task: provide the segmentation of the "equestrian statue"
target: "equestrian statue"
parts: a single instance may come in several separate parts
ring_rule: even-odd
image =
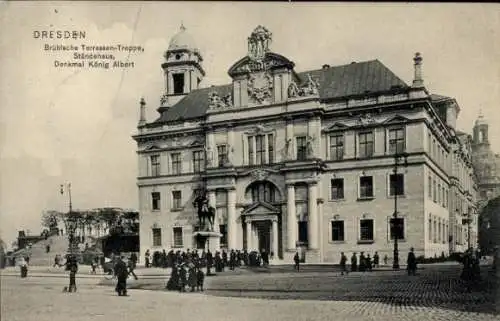
[[[193,202],[193,206],[197,208],[198,217],[200,229],[205,230],[213,231],[214,227],[215,215],[215,209],[213,206],[209,206],[208,198],[206,196],[206,191],[201,191]],[[209,225],[207,227],[206,221],[208,220]]]

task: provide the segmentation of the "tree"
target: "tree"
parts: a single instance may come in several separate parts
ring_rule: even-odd
[[[47,210],[42,213],[42,226],[47,228],[50,229],[48,230],[57,228],[61,219],[63,214],[57,211],[53,210]]]

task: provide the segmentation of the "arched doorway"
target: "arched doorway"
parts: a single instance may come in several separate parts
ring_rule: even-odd
[[[275,257],[281,257],[282,248],[281,215],[280,205],[281,201],[281,194],[278,188],[270,181],[256,181],[249,185],[245,192],[245,198],[251,201],[251,205],[246,208],[242,214],[244,218],[244,240],[245,248],[249,251],[264,251]]]

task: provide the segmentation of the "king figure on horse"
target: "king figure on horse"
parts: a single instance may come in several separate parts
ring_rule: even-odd
[[[198,217],[199,221],[200,229],[205,230],[213,231],[214,226],[215,214],[215,209],[213,206],[209,206],[209,202],[206,194],[206,190],[202,190],[193,202],[193,206],[197,208]],[[206,224],[207,219],[209,224]]]

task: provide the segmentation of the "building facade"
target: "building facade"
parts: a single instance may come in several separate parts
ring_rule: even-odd
[[[285,57],[271,51],[272,34],[260,25],[248,37],[248,54],[229,68],[230,84],[200,88],[205,73],[202,66],[203,58],[192,38],[184,27],[172,38],[163,63],[165,90],[160,100],[159,117],[150,123],[145,120],[146,102],[141,98],[138,132],[134,137],[138,146],[138,174],[141,256],[148,249],[153,251],[202,248],[206,246],[195,236],[198,229],[197,215],[192,203],[200,188],[207,188],[209,203],[217,209],[215,230],[223,235],[215,248],[262,250],[273,252],[276,257],[290,262],[297,250],[307,262],[338,262],[341,252],[374,253],[392,258],[395,237],[403,257],[413,247],[417,255],[431,256],[447,254],[464,246],[463,208],[470,208],[474,202],[475,188],[470,160],[470,149],[455,129],[459,108],[455,99],[430,94],[424,85],[421,71],[423,58],[417,53],[413,59],[414,80],[409,86],[378,60],[335,66],[324,65],[312,71],[296,72],[294,63]]]

